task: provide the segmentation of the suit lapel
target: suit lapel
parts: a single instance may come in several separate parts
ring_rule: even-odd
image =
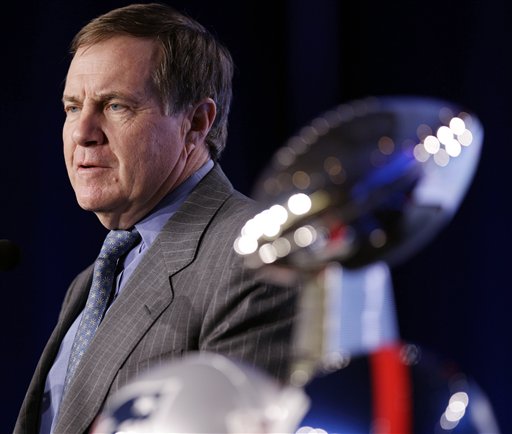
[[[217,164],[197,186],[182,206],[167,223],[151,247],[147,251],[118,298],[105,317],[81,362],[69,387],[68,395],[62,400],[56,432],[83,432],[88,428],[101,408],[116,374],[137,344],[144,336],[161,313],[169,306],[173,298],[172,277],[193,261],[201,238],[205,229],[219,208],[234,190]]]
[[[172,294],[163,261],[158,258],[159,246],[152,247],[146,254],[119,297],[107,313],[87,351],[84,355],[66,394],[61,404],[56,432],[73,432],[80,433],[86,431],[101,407],[116,374],[131,352],[159,315],[172,302]]]
[[[41,356],[30,384],[24,401],[22,405],[15,429],[15,432],[37,432],[40,416],[40,410],[41,398],[44,392],[46,378],[58,351],[62,340],[73,322],[78,315],[85,304],[92,277],[92,266],[85,270],[74,280],[69,289],[58,323],[48,341]]]

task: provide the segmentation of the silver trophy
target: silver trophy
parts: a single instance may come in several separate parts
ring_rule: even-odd
[[[459,372],[446,373],[444,362],[418,346],[401,340],[397,324],[390,269],[406,261],[433,239],[455,214],[474,176],[480,156],[484,130],[476,115],[455,104],[437,99],[411,96],[388,96],[367,98],[340,105],[315,119],[277,151],[255,185],[254,197],[265,205],[265,209],[246,222],[234,246],[249,267],[256,268],[269,279],[303,286],[294,343],[294,362],[289,378],[290,385],[304,387],[312,399],[312,406],[319,402],[328,407],[325,395],[332,393],[331,386],[337,383],[337,390],[330,400],[335,404],[338,423],[322,426],[309,432],[325,432],[380,433],[444,432],[448,430],[476,433],[499,432],[489,402],[473,380]],[[327,409],[317,408],[305,417],[304,423],[322,425],[321,413]],[[436,381],[422,381],[435,376]]]

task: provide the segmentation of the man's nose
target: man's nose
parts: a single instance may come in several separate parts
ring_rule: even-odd
[[[100,115],[94,112],[87,110],[82,110],[72,133],[72,138],[75,143],[80,146],[91,146],[105,143],[105,135],[101,126],[100,119],[99,120]]]

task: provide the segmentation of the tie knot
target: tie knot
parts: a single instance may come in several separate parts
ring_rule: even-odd
[[[107,234],[99,255],[99,258],[114,260],[118,259],[127,252],[140,240],[140,235],[135,228],[131,231],[123,230],[112,230]]]

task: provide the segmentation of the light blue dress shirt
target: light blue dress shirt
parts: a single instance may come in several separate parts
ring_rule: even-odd
[[[125,257],[123,261],[119,266],[121,270],[117,276],[114,299],[119,295],[128,279],[142,259],[143,255],[152,244],[165,224],[180,207],[192,190],[213,167],[213,161],[209,160],[206,164],[166,196],[150,214],[134,225],[141,236],[141,240]],[[55,360],[46,380],[41,413],[40,434],[49,434],[53,432],[57,420],[56,416],[58,412],[63,393],[65,376],[73,342],[82,314],[80,314],[69,329],[62,342]]]

